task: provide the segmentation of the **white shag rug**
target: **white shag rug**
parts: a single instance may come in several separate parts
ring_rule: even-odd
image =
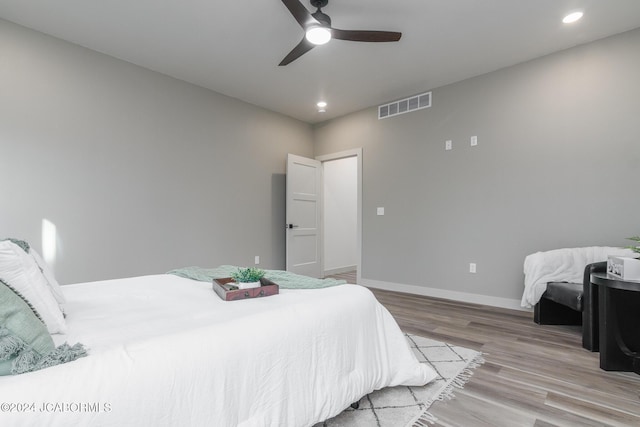
[[[410,334],[405,334],[410,345],[421,363],[427,363],[434,368],[438,374],[437,378],[425,386],[417,387],[401,386],[385,388],[374,392],[364,397],[360,400],[358,409],[348,408],[337,416],[322,423],[317,424],[313,427],[418,427],[427,426],[436,419],[428,411],[433,402],[452,398],[455,387],[462,389],[472,374],[472,370],[482,364],[484,360],[481,353],[477,351]]]

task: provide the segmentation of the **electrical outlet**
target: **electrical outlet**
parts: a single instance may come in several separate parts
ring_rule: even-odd
[[[445,150],[450,151],[448,150],[452,150],[452,140],[448,140],[446,141],[445,142]]]
[[[472,273],[476,273],[476,263],[470,263],[469,266],[469,272]]]
[[[260,264],[260,258],[259,256],[255,256],[254,262],[256,265]]]

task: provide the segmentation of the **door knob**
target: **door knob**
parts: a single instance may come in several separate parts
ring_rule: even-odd
[[[286,224],[285,228],[290,229],[299,227],[297,226],[299,225],[292,224]]]

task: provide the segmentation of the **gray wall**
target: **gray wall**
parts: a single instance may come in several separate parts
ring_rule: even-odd
[[[0,168],[3,174],[1,186],[0,235],[26,238],[40,251],[41,222],[44,217],[56,225],[58,233],[57,275],[62,284],[162,272],[186,265],[213,266],[224,263],[252,266],[255,255],[260,255],[263,268],[284,268],[284,221],[286,152],[307,156],[313,155],[311,126],[171,78],[0,20]]]
[[[564,247],[630,244],[623,238],[640,233],[638,180],[640,176],[640,29],[433,90],[432,108],[378,121],[375,107],[315,126],[315,156],[363,146],[363,231],[362,278],[393,284],[410,285],[519,301],[523,288],[522,260],[530,253]],[[454,150],[445,152],[443,145],[447,139],[453,140]],[[477,134],[480,145],[470,148],[469,137]],[[469,274],[469,262],[477,262],[477,275]],[[376,216],[376,206],[385,206],[385,216]]]
[[[184,265],[250,264],[260,254],[263,268],[284,268],[284,177],[286,152],[310,157],[363,146],[363,279],[518,300],[522,291],[522,261],[528,253],[561,247],[628,244],[623,238],[640,232],[637,183],[640,161],[640,54],[640,30],[634,31],[434,90],[432,108],[378,122],[375,107],[312,128],[306,124],[0,20],[0,168],[4,172],[1,188],[0,234],[28,239],[40,250],[41,221],[46,218],[58,226],[57,276],[64,283],[156,273]],[[469,136],[479,135],[479,147],[469,147]],[[444,152],[444,140],[453,139],[454,151]],[[468,274],[468,262],[477,262],[478,274]],[[385,206],[385,216],[375,216],[375,207]]]

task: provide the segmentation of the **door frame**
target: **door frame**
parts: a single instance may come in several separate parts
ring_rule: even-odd
[[[361,267],[362,263],[362,156],[363,148],[352,149],[318,156],[314,158],[322,163],[329,161],[352,157],[357,157],[357,207],[356,230],[357,240],[356,247],[357,277],[356,279],[357,283],[361,283],[362,271]],[[320,202],[321,216],[321,231],[322,235],[320,240],[321,262],[321,269],[323,276],[325,271],[324,260],[324,231],[325,227],[324,220],[324,169],[321,167],[321,198]]]

